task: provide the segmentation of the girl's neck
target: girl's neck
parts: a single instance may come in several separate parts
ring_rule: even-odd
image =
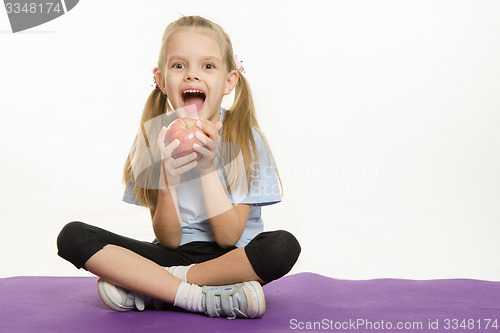
[[[213,124],[217,123],[220,119],[221,112],[219,107],[219,110],[214,114],[210,120]]]

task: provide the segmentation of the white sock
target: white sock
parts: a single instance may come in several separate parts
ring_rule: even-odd
[[[205,312],[205,311],[202,305],[202,287],[184,282],[181,282],[178,288],[175,298],[174,302],[174,306],[180,307],[191,312]]]
[[[164,267],[167,271],[176,277],[180,279],[184,282],[187,282],[187,273],[190,268],[196,264],[191,264],[193,265],[185,266],[178,266]]]

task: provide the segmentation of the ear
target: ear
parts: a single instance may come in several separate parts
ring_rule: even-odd
[[[226,79],[226,81],[224,89],[224,95],[227,95],[231,93],[235,87],[238,81],[239,75],[238,77],[238,73],[236,70],[232,70],[227,76]]]
[[[155,74],[155,78],[156,82],[163,93],[166,95],[165,84],[165,82],[163,74],[162,74],[159,69]]]

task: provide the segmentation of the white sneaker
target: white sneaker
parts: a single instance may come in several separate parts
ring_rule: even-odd
[[[266,304],[263,290],[261,284],[256,281],[251,281],[232,285],[220,286],[206,286],[202,287],[203,296],[202,300],[204,309],[206,314],[211,317],[216,317],[225,316],[232,320],[237,317],[244,318],[258,318],[264,315],[266,308]]]
[[[145,308],[145,296],[138,294],[135,292],[110,283],[101,278],[98,279],[97,286],[99,295],[101,299],[107,307],[115,311],[120,311],[120,312],[133,310],[134,308],[142,312]]]

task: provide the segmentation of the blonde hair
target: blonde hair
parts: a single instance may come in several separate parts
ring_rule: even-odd
[[[224,169],[229,193],[240,185],[242,181],[247,180],[246,187],[248,191],[252,183],[259,175],[259,162],[252,128],[260,134],[276,168],[276,166],[267,142],[257,122],[252,95],[249,84],[243,74],[238,72],[238,80],[235,90],[235,95],[232,107],[225,112],[223,123],[221,157],[220,162]],[[134,191],[139,204],[155,210],[158,196],[158,185],[161,163],[160,153],[156,141],[162,126],[168,124],[172,119],[173,109],[169,102],[167,97],[157,86],[149,96],[144,107],[140,122],[140,128],[131,148],[124,167],[123,182],[126,186],[130,181],[134,182]],[[184,16],[168,25],[164,32],[157,66],[161,74],[166,66],[166,44],[169,36],[179,28],[205,28],[211,30],[215,38],[221,47],[228,73],[235,69],[232,45],[230,38],[220,26],[200,16]],[[246,179],[241,173],[243,165]],[[282,190],[281,180],[278,173],[278,179]]]

